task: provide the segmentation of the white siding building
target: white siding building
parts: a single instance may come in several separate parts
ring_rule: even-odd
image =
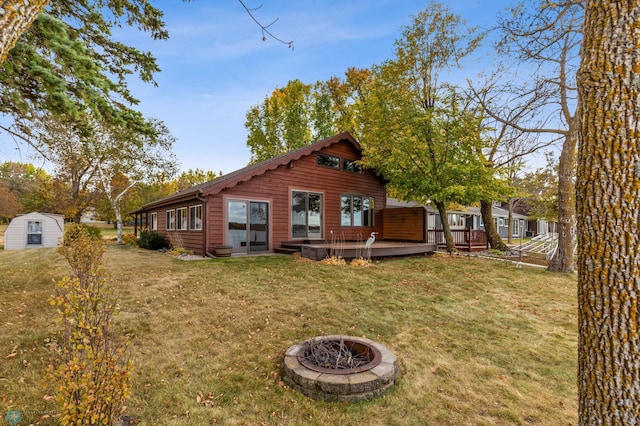
[[[54,214],[32,212],[27,214],[16,216],[10,223],[5,231],[4,240],[5,250],[16,250],[30,248],[55,247],[59,245],[59,240],[62,236],[64,231],[64,219],[62,215]]]

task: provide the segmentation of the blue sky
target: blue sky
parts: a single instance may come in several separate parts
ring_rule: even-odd
[[[182,170],[198,168],[218,172],[228,173],[245,166],[251,157],[246,144],[245,115],[251,106],[258,104],[277,87],[282,87],[295,78],[309,84],[343,74],[348,67],[365,68],[393,57],[393,42],[400,37],[401,26],[410,24],[410,17],[427,7],[428,2],[404,0],[244,0],[249,8],[259,7],[253,14],[264,24],[279,20],[269,28],[277,37],[295,42],[293,50],[271,39],[262,42],[260,29],[251,19],[237,0],[193,0],[189,2],[174,0],[158,0],[153,3],[163,11],[170,39],[166,41],[152,41],[148,35],[125,27],[114,37],[154,54],[162,71],[156,75],[157,87],[134,80],[130,82],[133,94],[140,100],[139,108],[145,115],[163,120],[177,139],[174,149]],[[495,24],[498,15],[517,2],[502,0],[444,0],[445,4],[469,24],[487,28]],[[487,42],[486,51],[456,75],[461,81],[491,67],[493,58]],[[14,153],[4,140],[0,147],[0,161],[25,161],[24,155]]]
[[[131,86],[141,102],[140,107],[145,114],[163,120],[177,139],[174,149],[183,170],[194,168],[228,173],[246,165],[251,157],[246,144],[245,115],[251,106],[258,104],[277,87],[282,87],[295,78],[309,83],[342,75],[348,67],[367,67],[392,57],[394,41],[400,37],[401,26],[410,24],[410,17],[426,7],[427,2],[394,0],[245,0],[249,8],[262,6],[253,13],[264,25],[278,19],[269,29],[281,39],[294,41],[294,50],[271,39],[262,42],[260,30],[236,0],[218,1],[198,0],[185,3],[174,0],[162,0],[154,3],[163,10],[170,37],[168,41],[149,41],[141,33],[128,38],[130,42],[153,52],[162,71],[157,77],[158,87],[136,83]],[[453,0],[445,3],[456,13],[463,17],[469,25],[488,27],[495,24],[497,15],[516,2],[500,0]],[[466,76],[473,77],[483,68],[491,65],[491,55],[487,55],[478,63],[460,72]]]

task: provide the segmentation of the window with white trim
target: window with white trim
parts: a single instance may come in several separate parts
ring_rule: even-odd
[[[189,206],[189,230],[202,230],[202,206],[200,203],[199,205]]]
[[[27,245],[42,245],[42,233],[43,223],[40,221],[28,221],[27,226]]]
[[[179,230],[187,230],[188,228],[188,222],[187,209],[186,207],[176,208],[176,229]]]
[[[465,227],[466,223],[465,216],[461,214],[453,213],[449,213],[447,216],[450,227]]]
[[[174,230],[175,228],[175,210],[167,210],[166,213],[166,229],[169,230]]]

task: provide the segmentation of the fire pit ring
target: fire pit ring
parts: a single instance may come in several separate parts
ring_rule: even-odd
[[[289,347],[286,352],[282,367],[282,376],[285,383],[309,397],[320,400],[350,402],[372,398],[380,395],[392,387],[400,376],[400,370],[396,357],[389,349],[382,345],[366,338],[340,335],[316,337]],[[343,366],[338,368],[329,368],[325,365],[319,365],[308,357],[308,350],[316,345],[338,345],[348,350],[347,355],[357,357],[362,356],[363,361],[353,368]]]

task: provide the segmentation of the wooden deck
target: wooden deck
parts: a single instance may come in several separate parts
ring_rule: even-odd
[[[346,242],[333,244],[324,242],[314,243],[300,243],[290,242],[282,244],[282,249],[290,251],[299,251],[303,257],[315,260],[321,260],[327,257],[334,256],[341,257],[345,259],[352,259],[360,257],[367,258],[372,258],[404,256],[434,253],[437,249],[437,245],[429,243],[399,242],[383,241],[376,241],[369,250],[365,250],[364,246],[364,242]]]

